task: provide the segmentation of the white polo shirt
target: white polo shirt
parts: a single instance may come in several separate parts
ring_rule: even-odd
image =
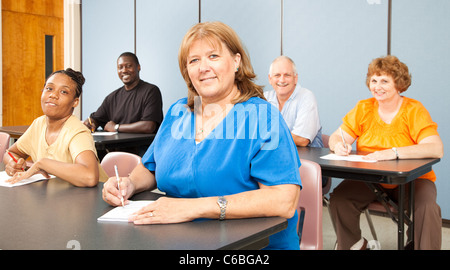
[[[284,105],[281,113],[290,130],[293,134],[310,140],[310,144],[307,146],[314,147],[323,147],[323,143],[321,138],[322,134],[322,130],[316,98],[311,91],[298,85]],[[279,109],[278,99],[275,90],[272,90],[264,92],[267,101]]]

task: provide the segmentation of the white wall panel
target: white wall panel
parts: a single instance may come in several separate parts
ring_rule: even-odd
[[[85,119],[98,108],[105,97],[114,90],[123,85],[117,74],[117,58],[122,52],[129,51],[134,52],[134,0],[91,0],[82,2],[82,71],[86,79],[85,85],[83,86],[82,105],[82,118]]]
[[[412,75],[412,85],[403,95],[419,100],[423,103],[430,113],[433,119],[438,125],[438,130],[444,143],[444,152],[448,154],[450,150],[450,127],[448,118],[450,114],[449,97],[450,90],[448,79],[450,72],[450,18],[449,14],[450,8],[450,0],[435,0],[431,1],[421,0],[394,0],[393,5],[392,44],[392,54],[398,57],[407,64]],[[443,218],[450,219],[450,198],[447,194],[450,190],[450,183],[448,179],[450,168],[448,159],[444,156],[440,163],[433,167],[437,177],[436,183],[438,194],[438,203],[441,207]]]
[[[280,25],[281,19],[281,5],[279,0],[230,0],[226,1],[220,0],[203,0],[201,5],[202,9],[201,16],[201,21],[220,21],[227,24],[235,30],[248,50],[254,70],[258,77],[256,81],[259,85],[264,85],[266,90],[271,88],[268,81],[268,75],[269,67],[274,58],[280,55],[281,47],[281,29]]]
[[[284,0],[284,54],[291,57],[296,63],[299,73],[299,84],[314,92],[318,101],[320,115],[324,134],[330,134],[341,124],[342,118],[349,110],[355,106],[357,101],[370,97],[370,93],[365,84],[365,79],[368,65],[374,58],[387,54],[387,20],[388,9],[387,0],[380,0],[378,4],[371,4],[364,0],[348,0],[344,1],[326,0]]]
[[[136,14],[137,28],[136,41],[137,45],[136,52],[141,64],[141,78],[146,81],[155,84],[160,88],[163,99],[163,110],[165,114],[170,106],[179,99],[187,96],[187,87],[181,75],[178,64],[178,53],[179,47],[184,36],[190,27],[198,22],[199,13],[198,0],[138,0]]]

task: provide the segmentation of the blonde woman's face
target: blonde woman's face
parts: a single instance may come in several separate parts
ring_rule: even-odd
[[[235,73],[239,65],[241,57],[240,54],[232,55],[223,42],[220,46],[214,46],[206,40],[200,39],[193,43],[189,51],[187,59],[187,70],[191,81],[198,94],[202,97],[202,99],[209,102],[218,101],[225,99],[234,91],[236,90],[235,79]]]

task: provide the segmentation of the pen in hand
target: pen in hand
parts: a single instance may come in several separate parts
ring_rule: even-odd
[[[10,153],[7,149],[6,151],[10,157],[14,160],[15,163],[18,163],[18,161],[11,153],[11,151]],[[22,171],[25,171],[23,170],[25,169],[21,168]]]
[[[342,140],[344,146],[346,151],[348,151],[348,148],[344,138],[343,132],[341,127],[339,128]]]
[[[94,128],[92,124],[91,118],[89,116],[88,118],[91,128],[90,126],[91,130],[92,134],[94,132]]]
[[[120,186],[120,178],[118,172],[117,166],[115,164],[114,167],[116,176],[118,189],[121,196],[121,201],[123,207],[124,205],[124,201],[122,193],[121,195]]]

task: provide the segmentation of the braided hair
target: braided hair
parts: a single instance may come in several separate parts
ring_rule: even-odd
[[[85,82],[85,79],[81,72],[73,70],[74,69],[68,68],[64,70],[59,70],[52,73],[47,79],[54,75],[54,74],[61,73],[66,75],[70,77],[76,84],[77,85],[76,88],[75,98],[81,97],[80,96],[82,92],[82,87]]]

